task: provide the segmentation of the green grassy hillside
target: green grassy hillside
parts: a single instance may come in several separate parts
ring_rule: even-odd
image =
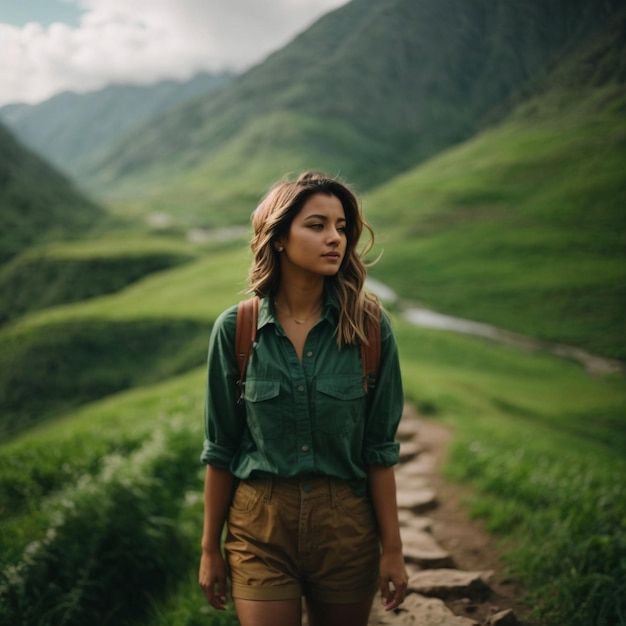
[[[549,88],[517,108],[507,121],[458,148],[449,151],[370,194],[365,202],[370,217],[387,239],[383,262],[373,273],[404,296],[443,311],[486,322],[542,338],[576,345],[607,356],[626,360],[626,263],[623,256],[626,249],[626,92],[625,88],[626,44],[623,20],[578,56],[558,68],[546,82]]]
[[[0,125],[0,264],[33,244],[46,240],[80,236],[103,219],[103,211],[75,189],[69,181],[37,156],[22,146],[7,129]]]
[[[84,175],[91,188],[104,195],[119,208],[145,210],[155,207],[209,225],[230,220],[246,221],[251,200],[286,171],[313,167],[341,173],[362,189],[372,187],[446,147],[466,139],[482,127],[488,114],[544,71],[566,48],[606,21],[619,2],[523,0],[489,3],[482,0],[414,0],[389,1],[355,0],[326,16],[288,45],[217,94],[197,100],[137,130],[115,145]]]
[[[194,258],[194,252],[189,246],[176,241],[141,239],[122,239],[100,238],[83,242],[56,244],[30,249],[0,268],[0,325],[29,312],[68,302],[74,302],[117,291],[148,274],[178,265]]]
[[[6,436],[23,430],[64,410],[127,388],[167,378],[200,364],[205,360],[211,324],[219,312],[242,296],[248,257],[241,242],[235,251],[217,249],[193,263],[146,277],[115,294],[50,308],[19,319],[0,332],[0,433]]]

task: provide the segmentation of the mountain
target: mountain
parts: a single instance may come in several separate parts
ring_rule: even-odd
[[[287,172],[313,167],[340,173],[362,190],[376,186],[446,148],[463,141],[503,116],[528,85],[541,77],[583,37],[606,22],[623,2],[584,0],[355,0],[320,19],[291,43],[217,93],[201,97],[138,128],[115,143],[95,162],[80,171],[81,180],[123,209],[164,211],[206,226],[246,220],[260,193],[275,179]]]
[[[20,144],[4,126],[0,125],[0,264],[26,248],[40,241],[81,236],[104,218],[104,211],[83,195],[66,178],[38,156]]]
[[[382,262],[371,270],[375,277],[393,287],[404,298],[420,302],[436,310],[486,322],[538,338],[581,347],[590,352],[626,361],[626,210],[626,10],[564,58],[548,75],[534,83],[533,92],[497,125],[373,191],[365,200],[366,211],[379,233],[384,233]]]
[[[233,79],[233,75],[226,73],[213,75],[202,73],[185,82],[170,80],[147,86],[125,85],[113,85],[92,93],[80,94],[66,91],[38,105],[18,104],[8,105],[0,108],[0,118],[23,143],[41,155],[58,168],[71,175],[84,160],[97,152],[113,139],[129,131],[132,127],[197,96],[203,95],[221,88]]]

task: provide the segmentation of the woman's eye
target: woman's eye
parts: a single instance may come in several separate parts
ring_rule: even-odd
[[[312,224],[311,223],[310,228],[317,230],[321,230],[323,227],[323,225],[321,224]]]

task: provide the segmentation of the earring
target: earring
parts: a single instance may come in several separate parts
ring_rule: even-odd
[[[282,252],[283,252],[284,248],[285,247],[279,245],[279,247],[278,245],[276,249],[279,253]]]

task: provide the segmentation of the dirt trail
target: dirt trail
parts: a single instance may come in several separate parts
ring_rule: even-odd
[[[523,603],[523,592],[506,573],[494,539],[485,531],[480,522],[469,518],[464,499],[467,494],[463,488],[446,482],[440,475],[452,434],[444,425],[420,418],[411,407],[406,407],[398,435],[401,442],[401,463],[397,469],[398,501],[407,565],[410,577],[409,590],[405,603],[395,612],[385,613],[376,601],[369,626],[399,625],[443,626],[522,626],[530,608]]]

